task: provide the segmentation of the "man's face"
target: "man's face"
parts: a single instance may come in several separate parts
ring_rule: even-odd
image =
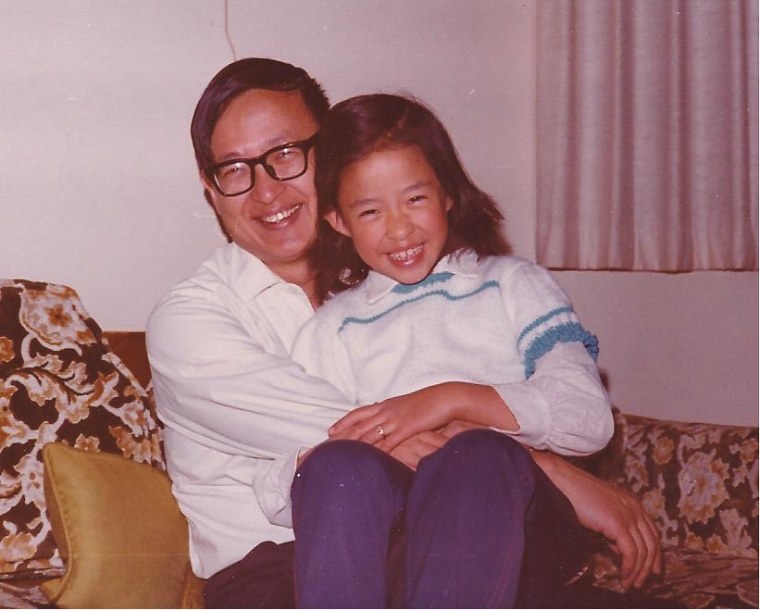
[[[308,169],[302,176],[286,181],[278,181],[270,177],[261,165],[256,166],[253,188],[244,194],[230,197],[223,196],[203,177],[204,183],[211,196],[214,207],[230,237],[241,247],[261,260],[276,273],[294,264],[303,264],[306,260],[306,251],[316,236],[317,216],[317,200],[314,184],[313,151],[309,151]],[[216,124],[211,139],[211,149],[214,165],[233,158],[254,158],[279,145],[308,139],[318,131],[318,125],[307,108],[298,92],[278,92],[259,89],[254,89],[241,94],[230,103]]]

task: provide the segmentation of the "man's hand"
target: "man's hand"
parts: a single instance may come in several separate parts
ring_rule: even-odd
[[[623,587],[627,589],[632,585],[640,588],[649,574],[661,572],[662,564],[658,532],[637,497],[625,490],[605,482],[572,465],[556,454],[538,451],[530,451],[535,461],[557,487],[567,496],[574,508],[581,524],[589,529],[605,536],[622,560],[621,573]],[[454,420],[438,432],[449,438],[465,430],[482,427],[470,422]]]
[[[659,535],[651,519],[636,496],[625,490],[605,482],[570,464],[557,455],[545,452],[532,451],[533,458],[551,480],[570,500],[582,525],[605,536],[614,550],[622,557],[621,571],[622,585],[626,590],[632,585],[637,588],[641,587],[650,573],[661,573],[662,564]]]
[[[437,431],[448,439],[450,439],[462,432],[474,429],[487,429],[488,427],[483,425],[461,420],[453,420],[438,430]]]
[[[390,455],[403,463],[412,470],[416,470],[420,460],[436,451],[444,445],[448,438],[436,432],[425,431],[414,436],[404,441],[391,451]]]

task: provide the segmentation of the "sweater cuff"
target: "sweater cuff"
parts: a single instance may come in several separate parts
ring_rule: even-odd
[[[550,419],[550,408],[548,402],[540,391],[525,382],[494,386],[497,392],[513,414],[519,426],[519,431],[513,432],[492,428],[498,431],[511,436],[520,443],[539,449],[546,449],[551,424]]]

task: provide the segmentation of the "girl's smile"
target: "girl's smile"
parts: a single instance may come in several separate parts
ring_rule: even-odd
[[[425,247],[421,245],[416,247],[407,249],[403,251],[389,253],[389,257],[397,264],[403,266],[412,264],[420,257]]]
[[[351,238],[359,255],[370,268],[403,284],[412,284],[422,281],[431,271],[442,255],[448,236],[448,211],[452,206],[452,200],[447,196],[434,171],[421,151],[414,145],[382,149],[346,167],[340,178],[337,210],[328,212],[326,218],[335,230]]]

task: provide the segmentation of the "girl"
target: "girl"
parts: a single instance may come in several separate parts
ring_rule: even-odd
[[[292,487],[298,601],[308,607],[401,604],[407,607],[501,607],[549,605],[581,569],[578,526],[568,502],[539,470],[522,446],[581,456],[601,450],[612,435],[613,423],[609,403],[596,367],[597,341],[580,324],[565,294],[544,269],[511,255],[501,232],[501,215],[495,202],[473,184],[461,165],[445,128],[427,108],[412,99],[377,93],[353,98],[336,105],[324,121],[315,151],[320,215],[327,221],[314,248],[319,296],[327,301],[301,331],[292,354],[310,374],[327,379],[360,406],[331,427],[332,441],[315,448],[302,462]],[[447,400],[382,402],[430,386],[437,387]],[[422,437],[431,447],[418,451],[425,459],[400,450],[397,461],[386,454]],[[484,427],[454,436],[459,419]],[[306,497],[321,510],[304,514],[300,507]],[[339,574],[345,586],[337,588],[326,573]],[[403,548],[404,563],[387,563]],[[473,387],[479,387],[481,400],[473,401]]]

